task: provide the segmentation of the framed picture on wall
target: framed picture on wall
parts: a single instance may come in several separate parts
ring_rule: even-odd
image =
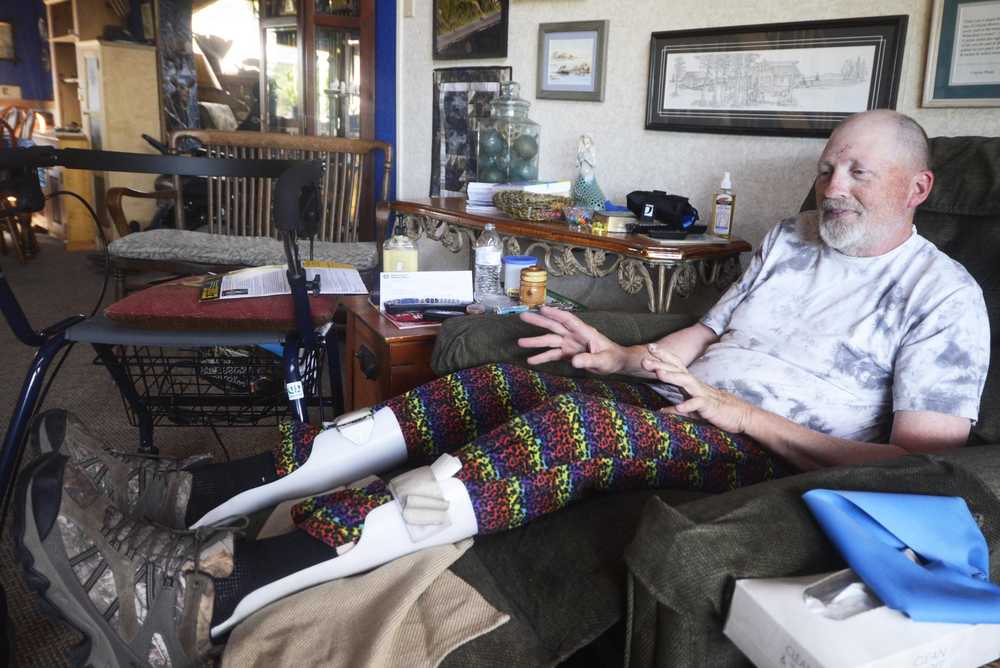
[[[468,181],[475,180],[477,172],[474,137],[478,122],[490,117],[491,102],[500,92],[500,83],[511,80],[512,70],[509,66],[491,67],[460,67],[435,69],[433,76],[431,174],[429,193],[430,197],[464,197]]]
[[[923,107],[961,107],[1000,106],[1000,0],[935,0],[924,81]]]
[[[536,98],[547,99],[602,101],[604,96],[605,68],[607,44],[608,21],[577,21],[575,22],[549,23],[539,25],[536,88]]]
[[[439,59],[507,58],[508,34],[509,0],[433,0],[433,58]]]
[[[15,60],[15,49],[13,35],[13,26],[11,22],[3,21],[0,24],[0,60]]]
[[[842,120],[853,113],[878,108],[895,108],[907,25],[906,15],[867,18],[773,24],[652,33],[647,90],[646,129],[657,130],[824,137]]]

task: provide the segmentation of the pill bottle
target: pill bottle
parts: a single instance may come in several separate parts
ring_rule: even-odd
[[[539,306],[544,304],[546,295],[547,275],[546,270],[541,266],[536,265],[522,269],[520,279],[519,297],[521,304],[529,306]]]

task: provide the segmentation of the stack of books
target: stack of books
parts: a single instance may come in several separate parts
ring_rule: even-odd
[[[628,233],[627,224],[637,222],[635,214],[628,210],[596,210],[593,215],[592,220],[592,225],[597,226],[602,224],[606,229],[605,231],[611,233]]]
[[[559,181],[541,181],[501,183],[479,182],[467,182],[467,201],[466,210],[475,213],[501,213],[493,206],[493,196],[498,192],[506,190],[514,190],[538,194],[543,194],[569,197],[573,183],[567,179]]]

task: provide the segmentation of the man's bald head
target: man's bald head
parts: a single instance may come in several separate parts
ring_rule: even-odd
[[[838,126],[829,139],[819,160],[816,184],[817,206],[820,212],[819,234],[827,245],[845,254],[858,256],[882,254],[904,242],[912,231],[912,221],[915,210],[927,197],[933,184],[933,174],[928,168],[928,145],[923,129],[909,117],[890,110],[877,110],[851,116]]]
[[[929,169],[929,147],[928,138],[923,128],[910,116],[891,110],[880,109],[855,114],[842,121],[835,129],[831,137],[845,129],[860,124],[877,126],[885,132],[891,134],[898,149],[900,158],[905,158],[907,165],[915,171],[921,171]]]

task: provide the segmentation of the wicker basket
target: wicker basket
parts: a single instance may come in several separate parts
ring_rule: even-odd
[[[562,219],[562,208],[572,205],[572,199],[566,197],[522,192],[522,191],[507,190],[498,192],[494,195],[493,199],[495,206],[505,213],[514,218],[533,221],[557,221]]]

